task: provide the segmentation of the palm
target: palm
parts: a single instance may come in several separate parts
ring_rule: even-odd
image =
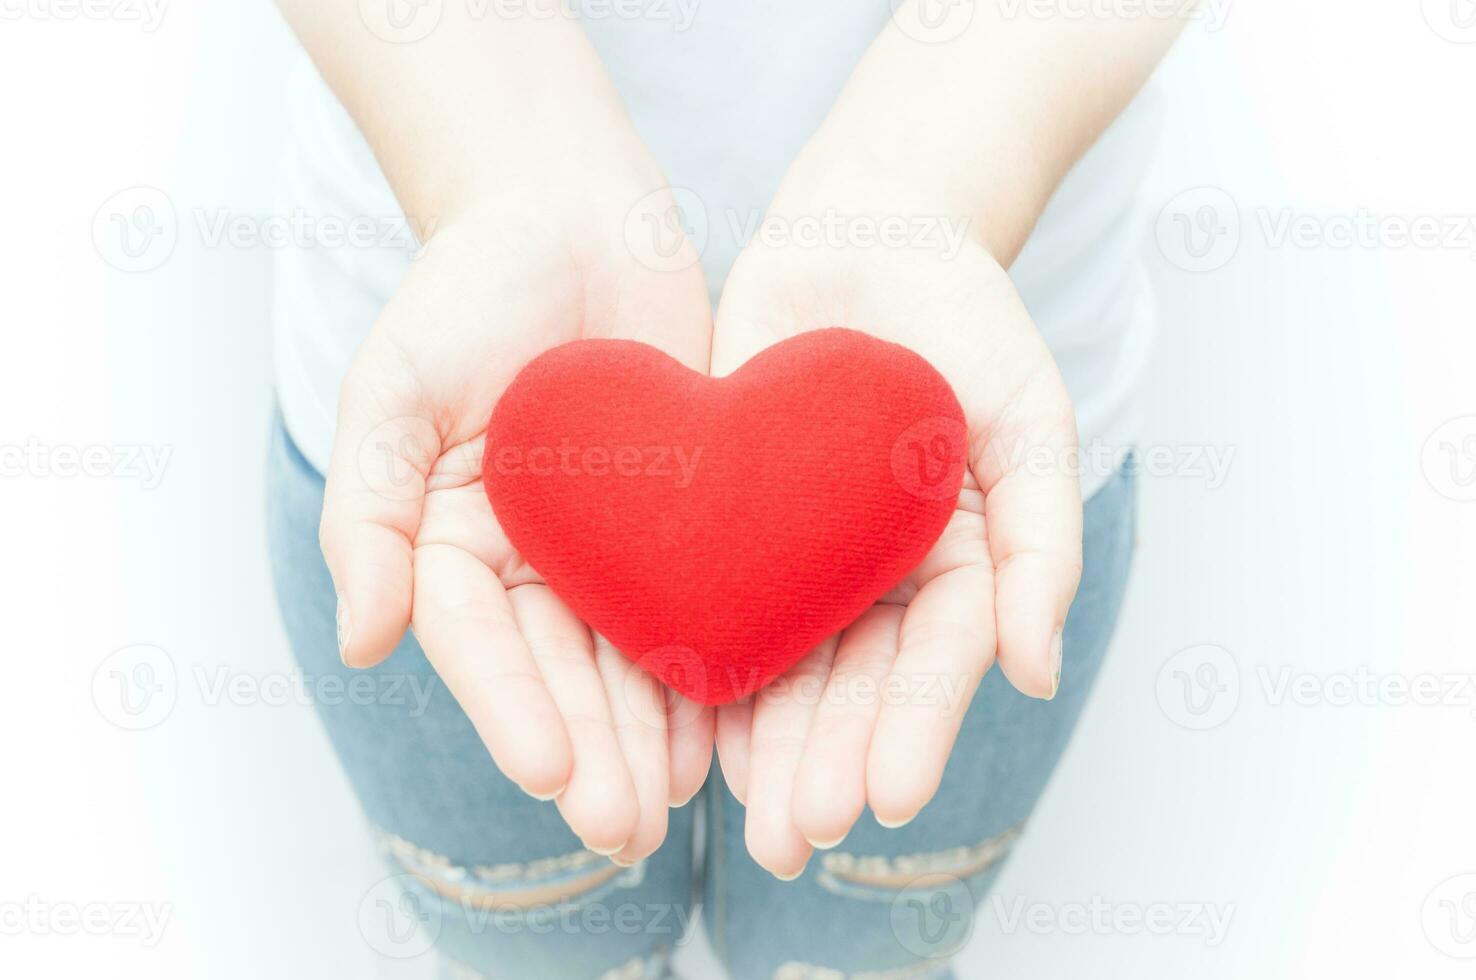
[[[630,863],[652,852],[665,836],[667,806],[690,797],[704,780],[711,753],[712,715],[683,712],[684,725],[667,725],[672,696],[587,628],[522,559],[497,523],[481,487],[480,468],[486,423],[497,400],[521,367],[547,348],[585,337],[619,337],[647,341],[697,369],[705,368],[711,327],[705,287],[696,266],[662,274],[644,266],[619,244],[618,231],[591,247],[587,228],[611,227],[591,218],[580,244],[585,262],[570,262],[574,243],[552,233],[477,235],[475,247],[444,231],[408,275],[345,382],[340,443],[393,452],[409,478],[386,492],[368,474],[361,447],[357,472],[335,458],[324,522],[325,549],[362,507],[377,508],[376,540],[361,539],[359,566],[381,566],[374,583],[388,603],[413,595],[408,619],[432,663],[468,714],[503,772],[535,796],[553,796],[567,822],[588,846]],[[400,555],[406,552],[412,583],[396,583]],[[381,651],[386,645],[371,635],[361,649]],[[365,667],[374,652],[351,661]]]
[[[814,842],[828,846],[843,837],[868,803],[885,823],[909,820],[935,791],[970,697],[996,655],[1016,687],[1041,697],[1054,693],[1054,667],[1044,655],[1064,611],[1057,596],[1074,590],[1080,554],[1038,543],[1036,521],[1053,521],[1079,544],[1080,502],[1073,479],[1031,480],[1019,464],[1024,450],[1047,449],[1062,460],[1075,444],[1074,417],[1058,373],[1002,268],[981,248],[971,245],[955,256],[900,250],[769,250],[751,247],[732,272],[715,325],[713,374],[725,374],[759,350],[796,332],[846,325],[904,345],[925,356],[950,381],[964,408],[970,439],[970,464],[954,515],[936,546],[908,578],[843,632],[817,647],[785,679],[824,696],[755,698],[720,710],[717,739],[726,777],[748,807],[746,838],[757,861],[783,876],[802,869]],[[1030,593],[1044,573],[1062,580],[1046,604]],[[910,693],[881,699],[853,697],[848,692],[881,690]]]

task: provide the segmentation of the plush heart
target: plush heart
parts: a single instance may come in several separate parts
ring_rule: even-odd
[[[502,396],[489,421],[482,475],[492,508],[513,546],[579,617],[645,669],[692,700],[713,705],[739,699],[769,683],[826,637],[840,630],[906,577],[938,539],[956,505],[967,457],[963,413],[948,383],[920,355],[855,331],[839,328],[804,333],[766,349],[726,378],[697,374],[653,347],[633,341],[587,340],[556,347],[527,364]]]

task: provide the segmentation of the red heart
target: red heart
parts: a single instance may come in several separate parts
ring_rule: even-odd
[[[939,538],[956,504],[967,456],[963,413],[948,383],[920,355],[852,330],[830,329],[802,334],[764,350],[727,378],[713,378],[694,372],[653,347],[633,341],[589,340],[562,345],[532,360],[504,393],[490,418],[483,464],[484,487],[499,522],[516,549],[578,616],[644,668],[695,702],[717,704],[739,699],[773,680],[822,640],[845,627],[910,573]]]

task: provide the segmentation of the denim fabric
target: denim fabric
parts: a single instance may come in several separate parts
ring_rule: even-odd
[[[319,699],[316,709],[412,910],[434,925],[434,945],[448,977],[643,979],[667,975],[670,952],[682,939],[700,894],[707,934],[732,977],[792,980],[947,976],[947,955],[968,935],[973,909],[981,902],[1042,791],[1076,723],[1107,649],[1126,582],[1134,532],[1135,483],[1130,463],[1086,503],[1084,571],[1081,587],[1065,628],[1062,688],[1051,703],[1015,694],[998,670],[989,672],[971,706],[936,797],[911,824],[889,831],[865,814],[840,846],[816,854],[799,880],[780,883],[747,857],[741,807],[724,786],[717,766],[695,805],[671,811],[668,840],[653,857],[625,870],[584,849],[550,803],[532,800],[499,773],[466,717],[409,634],[376,673],[379,696]],[[316,540],[324,483],[276,419],[268,469],[270,550],[279,604],[291,644],[305,674],[341,677],[347,690],[364,675],[341,665],[335,642],[335,592]],[[533,889],[553,897],[509,912],[498,895]],[[698,819],[706,822],[703,867],[693,866]]]

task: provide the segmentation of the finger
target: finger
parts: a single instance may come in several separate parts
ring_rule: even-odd
[[[750,745],[750,766],[745,834],[748,850],[756,862],[784,881],[800,875],[813,850],[793,821],[793,786],[809,730],[834,657],[837,640],[833,636],[807,655],[778,680],[755,696]]]
[[[713,755],[716,712],[714,708],[696,703],[669,689],[666,691],[667,707],[668,748],[670,760],[670,804],[677,807],[684,806],[698,793],[707,779]]]
[[[603,680],[617,737],[633,781],[638,810],[637,824],[629,839],[612,860],[621,865],[631,865],[655,852],[665,838],[668,820],[669,798],[669,766],[664,688],[655,679],[628,660],[605,639],[595,634],[596,662]]]
[[[759,352],[805,328],[791,321],[756,314],[752,303],[748,302],[741,285],[734,287],[735,280],[730,277],[721,297],[715,320],[712,345],[711,373],[715,378],[731,374]]]
[[[602,678],[596,666],[592,639],[588,629],[545,585],[532,584],[515,587],[508,593],[519,627],[545,685],[565,724],[572,751],[572,766],[567,785],[556,801],[563,818],[589,849],[601,854],[615,854],[633,836],[639,814],[634,784],[618,741]]]
[[[338,598],[338,635],[341,659],[351,667],[369,667],[388,657],[403,636],[410,620],[413,588],[412,542],[420,521],[426,477],[440,450],[440,438],[432,423],[408,410],[384,409],[384,403],[366,390],[372,383],[358,367],[345,381],[327,476],[319,538]]]
[[[636,340],[656,347],[691,369],[705,373],[709,370],[712,333],[711,300],[699,252],[683,233],[679,239],[663,243],[676,251],[653,263],[650,256],[640,256],[631,251],[627,274],[609,283],[612,295],[591,297],[584,306],[591,316],[585,322],[586,335]],[[653,217],[669,213],[678,203],[668,192],[632,202]]]
[[[550,800],[564,790],[571,773],[573,756],[567,729],[523,638],[503,587],[486,565],[464,551],[444,543],[419,547],[416,553],[413,628],[432,665],[466,713],[502,772],[531,795]]]
[[[715,744],[723,777],[728,789],[741,805],[746,805],[747,788],[749,771],[751,730],[753,711],[753,702],[751,698],[720,706],[716,711]]]
[[[825,692],[812,722],[794,783],[793,817],[796,827],[815,848],[826,849],[836,846],[848,833],[866,805],[866,774],[868,750],[882,700],[883,684],[896,657],[903,607],[882,603],[871,608],[842,634]]]
[[[897,658],[886,681],[888,696],[880,710],[867,759],[867,797],[878,821],[888,827],[900,826],[913,818],[936,792],[966,710],[979,683],[990,664],[994,647],[991,574],[987,563],[960,565],[927,581],[910,602],[900,624]]]
[[[1022,450],[1006,455],[987,452],[974,465],[984,491],[989,542],[995,571],[995,608],[998,625],[998,662],[1005,675],[1020,692],[1040,698],[1052,698],[1060,684],[1063,627],[1081,577],[1083,508],[1075,465],[1076,434],[1069,401],[1053,367],[1049,379],[1036,381],[1024,393],[1011,416],[1036,420],[1028,431],[995,433],[991,445],[1012,445]],[[1020,460],[1053,460],[1052,465],[1020,464]]]

